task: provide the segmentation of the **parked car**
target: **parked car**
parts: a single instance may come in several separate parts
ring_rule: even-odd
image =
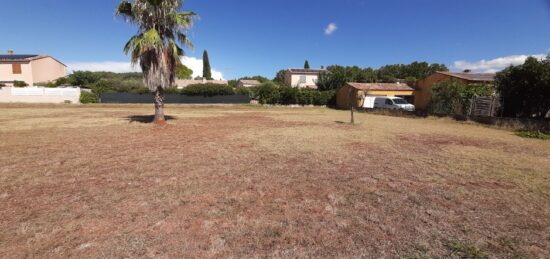
[[[398,97],[392,97],[372,96],[367,96],[366,95],[363,108],[370,108],[387,109],[396,110],[415,111],[415,106],[409,103],[402,98]]]

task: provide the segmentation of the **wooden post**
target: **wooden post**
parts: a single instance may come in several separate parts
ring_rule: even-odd
[[[351,119],[350,123],[353,124],[355,124],[354,115],[354,106],[355,106],[354,102],[356,102],[357,96],[356,98],[355,90],[353,87],[350,91],[349,98],[350,105]]]

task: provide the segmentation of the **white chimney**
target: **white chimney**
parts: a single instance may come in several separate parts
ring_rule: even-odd
[[[11,49],[10,48],[7,52],[8,55],[13,55],[14,53],[15,52]]]

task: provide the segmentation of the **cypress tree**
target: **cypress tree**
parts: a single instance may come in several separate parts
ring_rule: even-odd
[[[304,65],[304,69],[310,69],[310,66],[308,60],[306,60]]]
[[[205,78],[207,80],[212,80],[212,75],[211,68],[209,60],[208,52],[205,50],[203,54],[203,78]]]

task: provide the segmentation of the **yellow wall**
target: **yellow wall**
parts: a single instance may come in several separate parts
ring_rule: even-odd
[[[368,90],[367,95],[386,96],[392,97],[399,96],[412,96],[414,95],[414,91],[369,91]]]

